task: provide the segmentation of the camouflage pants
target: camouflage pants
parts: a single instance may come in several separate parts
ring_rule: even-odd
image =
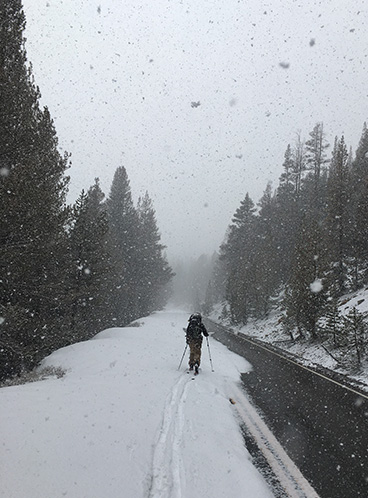
[[[189,367],[193,367],[197,362],[198,366],[200,365],[201,355],[202,337],[198,340],[192,341],[188,342],[188,343],[190,350]]]

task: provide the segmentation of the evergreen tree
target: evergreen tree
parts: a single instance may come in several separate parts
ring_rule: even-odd
[[[284,159],[283,168],[284,170],[280,178],[279,186],[279,190],[281,193],[290,194],[296,190],[294,182],[294,177],[293,172],[294,168],[294,164],[292,156],[292,151],[289,143],[284,154]]]
[[[73,225],[70,232],[70,251],[71,255],[70,282],[70,288],[68,294],[70,301],[69,305],[70,323],[70,342],[88,339],[107,326],[112,324],[109,320],[109,302],[110,294],[107,286],[110,281],[111,270],[109,255],[107,251],[107,237],[108,229],[107,214],[103,203],[104,195],[100,187],[98,178],[86,194],[83,191],[73,207]]]
[[[304,330],[314,339],[318,336],[317,326],[318,320],[323,314],[325,309],[327,297],[327,291],[324,280],[326,268],[326,252],[323,246],[323,240],[319,225],[313,220],[305,220],[302,226],[298,241],[295,250],[291,276],[286,291],[284,301],[284,306],[286,310],[286,321],[288,327],[296,327],[300,335],[304,337]]]
[[[160,243],[161,237],[158,230],[155,212],[152,202],[147,192],[145,196],[139,199],[137,208],[139,224],[139,262],[136,274],[138,292],[139,312],[140,316],[145,316],[155,310],[161,309],[167,300],[167,286],[173,275],[166,259],[163,254],[165,246]]]
[[[260,208],[256,222],[255,231],[254,263],[252,268],[254,293],[254,312],[257,317],[266,317],[270,310],[270,298],[275,292],[279,284],[279,263],[280,257],[276,234],[274,230],[275,226],[275,200],[272,194],[271,184],[269,183],[263,195],[258,204]]]
[[[364,124],[362,135],[357,149],[355,158],[352,164],[351,173],[352,196],[350,214],[351,212],[351,248],[355,257],[354,288],[356,289],[368,282],[368,131],[366,123]]]
[[[308,173],[303,183],[303,187],[305,191],[304,195],[306,199],[306,204],[305,209],[307,209],[315,219],[322,220],[324,216],[325,207],[324,203],[327,178],[327,170],[325,165],[328,161],[326,154],[329,145],[326,141],[322,123],[317,123],[310,134],[310,138],[306,143],[306,165]]]
[[[47,109],[41,109],[39,105],[40,94],[34,83],[31,68],[27,66],[23,35],[25,20],[21,2],[17,0],[11,0],[0,4],[0,210],[2,214],[0,222],[0,238],[3,274],[0,298],[1,313],[5,320],[2,325],[3,359],[2,371],[4,375],[32,365],[43,355],[52,349],[52,345],[59,334],[62,304],[65,297],[65,287],[63,278],[66,262],[66,236],[65,227],[68,217],[68,211],[65,206],[68,178],[64,176],[69,157],[60,155],[54,125]]]
[[[253,289],[250,288],[254,241],[255,207],[253,202],[248,193],[236,211],[232,220],[233,224],[231,225],[227,242],[221,248],[222,253],[221,256],[226,263],[228,276],[227,287],[227,297],[230,307],[230,312],[232,320],[236,323],[246,323],[251,313],[252,307],[252,293]]]
[[[143,231],[146,238],[145,248],[149,247],[148,235],[155,233],[155,228],[140,230],[140,224],[148,226],[143,220],[150,217],[148,208],[140,221],[132,202],[129,184],[124,168],[117,168],[108,202],[103,205],[103,194],[97,181],[86,194],[82,193],[72,211],[65,203],[69,179],[65,174],[69,161],[68,154],[60,154],[54,125],[48,109],[39,107],[40,93],[34,82],[31,65],[27,65],[24,36],[25,20],[21,0],[10,0],[0,3],[0,237],[1,261],[0,296],[0,379],[33,366],[43,357],[55,349],[76,340],[86,339],[109,324],[117,323],[124,324],[137,317],[139,292],[136,275],[144,258],[140,260],[138,247]],[[163,247],[157,241],[151,248],[151,261],[155,255],[155,286],[151,296],[150,308],[162,302],[162,289],[171,277],[171,271],[161,252]]]
[[[329,301],[325,313],[326,323],[323,329],[323,333],[327,334],[327,336],[331,336],[333,340],[333,346],[337,347],[341,346],[341,342],[343,329],[343,324],[341,315],[339,310],[338,303],[336,299],[331,298],[330,303]]]
[[[112,280],[111,285],[113,296],[111,296],[113,316],[116,325],[125,325],[135,318],[139,317],[139,309],[136,274],[138,273],[138,223],[139,225],[138,215],[132,200],[130,185],[126,171],[124,167],[119,167],[115,172],[109,197],[106,201],[109,225],[109,249],[115,274]]]
[[[304,173],[306,169],[306,154],[305,145],[301,138],[300,132],[298,132],[297,136],[292,153],[293,157],[292,166],[292,175],[295,195],[297,200],[299,200],[302,184]]]
[[[314,185],[317,199],[319,196],[318,189],[318,185],[325,165],[328,161],[326,154],[326,151],[329,145],[326,141],[323,127],[323,123],[317,123],[310,134],[310,139],[306,143],[306,156],[307,168],[311,173],[314,181]]]
[[[361,364],[363,359],[365,355],[367,343],[367,335],[366,331],[367,327],[364,321],[361,312],[360,314],[354,306],[349,313],[344,319],[345,325],[346,348],[349,352],[352,348],[355,352],[358,364]]]
[[[25,48],[25,42],[23,34],[26,23],[21,0],[10,0],[0,4],[0,123],[0,156],[2,177],[7,177],[15,166],[20,164],[23,158],[27,157],[33,146],[34,135],[32,131],[36,119],[34,111],[38,109],[39,90],[34,85],[30,68],[26,64],[27,59]]]
[[[294,168],[294,162],[290,145],[288,145],[285,153],[285,157],[283,165],[284,171],[280,177],[279,185],[276,191],[275,204],[274,225],[275,243],[277,250],[275,255],[278,259],[276,266],[278,269],[278,277],[280,284],[286,284],[290,275],[290,271],[292,248],[294,247],[300,224],[300,215],[297,191],[295,181]]]
[[[202,309],[202,310],[205,315],[210,315],[208,314],[212,313],[215,302],[215,295],[214,288],[212,280],[210,280],[207,287],[205,297],[204,303]]]
[[[347,259],[350,249],[351,226],[349,218],[350,185],[349,180],[349,173],[347,161],[348,157],[347,150],[343,136],[339,142],[336,138],[332,157],[328,181],[327,227],[329,243],[329,247],[332,258],[332,264],[335,278],[338,283],[338,292],[341,295],[347,287],[346,277],[347,273]]]

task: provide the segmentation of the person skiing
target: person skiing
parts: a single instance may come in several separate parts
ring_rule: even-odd
[[[200,313],[196,312],[189,317],[188,321],[188,325],[186,329],[186,341],[189,346],[190,350],[189,365],[189,369],[191,370],[195,369],[195,374],[199,374],[199,369],[201,357],[201,348],[203,339],[202,334],[206,337],[209,335],[206,328],[202,322],[202,317]]]

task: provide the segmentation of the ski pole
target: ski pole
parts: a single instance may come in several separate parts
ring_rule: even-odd
[[[188,345],[189,344],[186,344],[181,360],[179,365],[178,370],[180,370],[181,365],[185,355]]]
[[[207,344],[209,356],[209,358],[211,366],[212,372],[214,372],[212,361],[211,356],[210,350],[208,337],[206,337]]]

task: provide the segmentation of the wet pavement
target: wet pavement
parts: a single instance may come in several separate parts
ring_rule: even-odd
[[[245,336],[235,335],[212,322],[206,321],[209,331],[213,333],[213,337],[223,343],[231,350],[243,356],[253,367],[252,372],[242,375],[243,386],[255,405],[260,409],[267,423],[288,454],[314,488],[321,498],[345,498],[368,497],[368,399],[366,394],[361,395],[296,364],[265,348],[248,340]]]

